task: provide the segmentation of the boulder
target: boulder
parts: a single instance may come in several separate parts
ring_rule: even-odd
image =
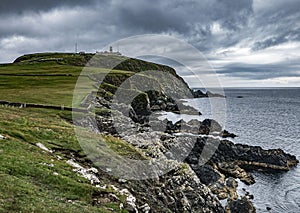
[[[140,93],[135,97],[131,103],[132,108],[133,108],[137,115],[149,115],[151,113],[150,108],[150,101],[148,96],[147,93]]]
[[[225,209],[226,213],[255,213],[256,211],[255,207],[253,205],[246,197],[242,197],[241,199],[233,200],[229,199],[225,207]]]
[[[199,178],[201,182],[207,185],[214,183],[220,179],[221,177],[221,175],[210,165],[204,165],[200,166],[196,165],[191,165],[191,167]]]
[[[200,90],[195,90],[197,91],[193,91],[193,94],[194,98],[199,98],[208,97],[207,94],[204,93]]]
[[[223,130],[220,135],[221,137],[226,138],[234,138],[238,136],[233,133],[228,132],[227,130]]]
[[[212,119],[204,119],[206,120],[202,121],[199,129],[199,134],[203,134],[208,135],[213,132],[221,132],[222,130],[222,126],[216,121]]]

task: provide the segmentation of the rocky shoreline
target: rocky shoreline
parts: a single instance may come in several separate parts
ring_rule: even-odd
[[[175,167],[168,173],[155,179],[135,181],[127,180],[123,184],[135,197],[137,206],[143,206],[145,202],[153,212],[164,212],[169,210],[173,212],[255,212],[255,208],[250,200],[253,199],[253,195],[239,197],[237,191],[238,179],[247,184],[254,184],[255,180],[249,171],[256,170],[288,171],[290,167],[295,166],[298,162],[295,156],[286,153],[280,149],[265,150],[260,147],[237,144],[222,138],[231,137],[235,137],[235,135],[226,131],[215,121],[210,119],[206,119],[201,122],[197,120],[186,122],[182,120],[174,123],[168,120],[161,121],[156,118],[148,119],[143,118],[143,122],[139,119],[132,119],[138,116],[131,106],[128,106],[132,112],[135,112],[134,116],[127,116],[118,111],[112,120],[112,113],[107,109],[106,113],[101,113],[96,115],[97,127],[88,122],[82,122],[80,125],[93,127],[95,129],[99,128],[100,132],[106,134],[121,138],[135,147],[143,153],[148,158],[158,158],[168,152],[170,145],[177,146],[181,149],[191,150],[189,154],[183,162],[177,162],[176,157],[168,156],[174,163]],[[216,151],[205,165],[199,165],[203,148],[207,143],[218,144]],[[224,209],[219,201],[226,199],[228,200]],[[102,109],[105,107],[98,102],[96,105]],[[213,138],[209,136],[219,136],[221,139]],[[183,164],[185,168],[184,173],[182,170]],[[123,132],[117,132],[120,128]]]
[[[98,133],[120,138],[137,149],[147,159],[157,160],[163,157],[172,165],[172,169],[161,176],[144,180],[126,180],[121,183],[135,198],[135,205],[128,208],[129,212],[249,212],[255,212],[255,208],[252,203],[253,196],[248,193],[242,197],[237,194],[238,179],[248,185],[256,183],[250,171],[256,170],[287,171],[298,163],[296,157],[286,153],[280,149],[265,150],[260,147],[233,143],[225,138],[233,138],[237,136],[225,130],[217,121],[210,119],[199,121],[194,119],[188,122],[181,120],[174,123],[167,119],[162,121],[158,119],[157,112],[166,111],[181,114],[202,115],[192,107],[185,106],[180,99],[171,98],[166,91],[171,90],[170,86],[160,85],[161,91],[151,90],[139,93],[130,103],[115,103],[112,108],[111,103],[112,96],[105,92],[106,86],[99,89],[95,94],[95,98],[86,98],[82,106],[96,109],[94,115],[77,120],[75,124],[90,128]],[[199,90],[193,91],[189,89],[192,94],[192,98],[215,97],[225,97],[211,92],[204,93]],[[114,86],[118,86],[129,77],[110,76],[105,83],[113,84],[119,82]],[[212,153],[206,160],[202,153],[210,152],[204,147],[211,147]],[[186,85],[184,81],[173,71],[171,72]],[[226,200],[226,205],[222,206],[219,200]],[[97,85],[97,75],[90,78],[95,80]],[[138,85],[133,82],[130,88]],[[186,93],[183,89],[181,95]],[[143,208],[146,204],[147,210]],[[157,81],[152,79],[150,81]]]

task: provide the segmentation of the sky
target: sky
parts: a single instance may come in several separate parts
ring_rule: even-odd
[[[127,37],[146,34],[155,34],[168,35],[189,43],[203,53],[216,72],[223,87],[299,87],[300,83],[300,0],[166,0],[162,1],[158,0],[103,0],[99,1],[93,0],[29,0],[25,1],[9,0],[1,0],[0,7],[0,63],[8,63],[14,61],[18,56],[29,53],[42,52],[74,52],[76,40],[78,42],[78,51],[94,52],[101,49],[108,44]],[[196,87],[198,82],[192,82],[193,76],[179,68],[178,72],[191,86]]]

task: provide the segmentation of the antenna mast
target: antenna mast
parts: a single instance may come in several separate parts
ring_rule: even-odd
[[[78,49],[77,51],[78,47],[78,44],[76,40],[75,47],[75,53],[77,53]]]
[[[78,51],[78,33],[76,36],[75,49],[75,55]]]

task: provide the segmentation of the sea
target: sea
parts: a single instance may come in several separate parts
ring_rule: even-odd
[[[300,160],[300,88],[229,88],[224,90],[226,96],[225,103],[221,104],[225,114],[224,120],[225,129],[239,136],[234,139],[230,139],[235,143],[239,143],[263,147],[265,149],[281,148],[285,151],[294,155]],[[258,171],[252,172],[256,182],[255,184],[248,186],[239,181],[238,191],[241,196],[245,190],[254,195],[253,202],[256,208],[257,212],[300,213],[300,164],[287,172],[280,172],[274,173]],[[224,99],[218,98],[200,98],[198,99],[186,99],[185,104],[190,105],[198,109],[203,114],[200,116],[189,116],[177,117],[169,113],[164,115],[174,121],[182,118],[187,121],[193,118],[201,120],[208,118],[214,118],[210,105],[213,102],[209,99],[215,99],[214,101],[224,102]]]

